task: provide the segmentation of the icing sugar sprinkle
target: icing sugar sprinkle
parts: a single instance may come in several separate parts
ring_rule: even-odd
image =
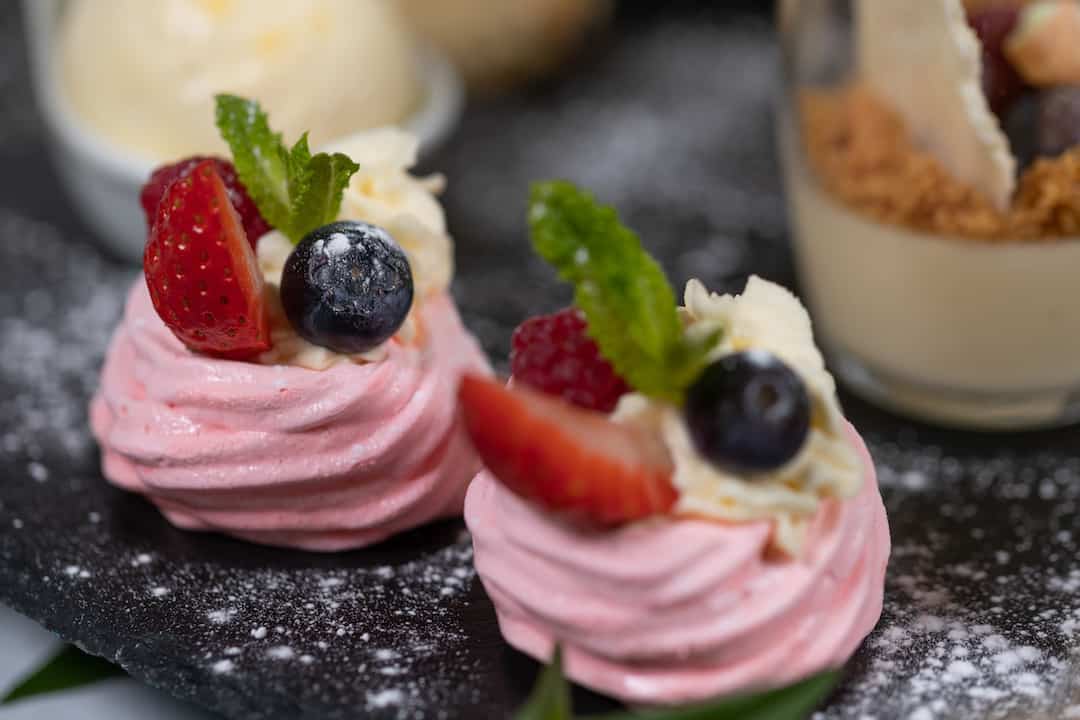
[[[235,669],[235,665],[233,661],[228,659],[224,659],[216,662],[210,667],[215,674],[226,674],[230,673]]]
[[[48,482],[52,473],[41,460],[78,456],[92,447],[84,402],[73,402],[73,397],[88,397],[96,386],[104,350],[120,315],[125,293],[135,275],[130,269],[113,266],[92,248],[64,238],[56,229],[3,208],[0,212],[0,235],[5,241],[4,260],[20,268],[18,275],[11,273],[17,285],[0,298],[0,375],[12,391],[0,399],[0,417],[5,418],[4,452],[25,458],[25,474],[37,483]]]
[[[814,720],[859,720],[889,717],[904,720],[950,720],[956,717],[1061,719],[1080,706],[1080,688],[1072,688],[1080,655],[1073,649],[1080,638],[1080,556],[1074,538],[1077,508],[1080,504],[1080,463],[1046,455],[1019,466],[1006,451],[990,459],[954,458],[914,437],[880,443],[869,437],[896,542],[886,580],[886,602],[881,622],[852,662],[850,678],[827,710],[814,714]],[[1055,501],[1034,510],[1010,501],[1034,496]]]
[[[367,710],[380,709],[400,705],[405,698],[403,692],[399,689],[393,688],[367,694]]]
[[[238,611],[234,608],[227,608],[208,611],[206,614],[207,619],[212,623],[219,625],[227,623],[233,619]]]
[[[269,649],[267,652],[268,657],[275,660],[290,660],[294,658],[296,654],[292,648],[288,646],[276,646]]]

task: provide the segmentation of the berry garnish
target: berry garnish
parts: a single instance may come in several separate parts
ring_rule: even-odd
[[[321,227],[305,236],[286,261],[280,291],[283,308],[296,331],[309,342],[346,354],[360,353],[373,349],[393,336],[405,320],[413,302],[413,282],[409,262],[404,252],[383,229],[362,222],[342,221]]]
[[[600,353],[596,343],[586,334],[587,324],[582,313],[578,309],[570,308],[554,314],[531,318],[518,327],[513,334],[510,361],[514,380],[587,409],[609,413],[614,409],[620,397],[630,390],[627,384],[616,374],[611,365]]]
[[[1063,86],[1042,91],[1039,95],[1038,126],[1038,148],[1041,155],[1055,157],[1080,144],[1080,86]]]
[[[285,146],[280,135],[270,130],[268,117],[258,103],[235,96],[225,94],[216,96],[216,123],[223,138],[230,147],[237,174],[262,214],[271,225],[295,243],[314,230],[337,219],[345,187],[359,166],[343,153],[311,155],[306,132],[290,149]]]
[[[536,184],[532,191],[529,214],[533,246],[540,255],[557,269],[561,277],[575,285],[575,305],[585,313],[590,333],[606,359],[635,390],[647,396],[676,403],[681,402],[683,392],[704,367],[708,353],[716,343],[717,336],[688,338],[680,321],[674,294],[661,268],[642,247],[636,235],[621,223],[614,209],[598,204],[593,197],[565,181]]]
[[[156,217],[157,208],[166,190],[175,180],[191,171],[194,167],[207,160],[212,161],[227,190],[229,198],[240,216],[245,233],[253,247],[263,235],[272,229],[262,216],[240,180],[232,163],[223,159],[197,156],[157,168],[143,187],[140,194],[140,199],[147,221],[148,227],[152,227]]]
[[[969,22],[980,41],[983,51],[983,89],[993,111],[999,115],[1003,114],[1022,93],[1025,87],[1025,83],[1005,54],[1004,47],[1007,39],[1018,23],[1020,12],[1019,7],[1007,5],[996,5],[971,14]]]
[[[811,403],[805,385],[795,372],[775,356],[763,351],[748,351],[725,356],[707,367],[687,392],[684,411],[689,431],[699,452],[718,466],[737,472],[760,472],[778,469],[795,457],[805,444],[810,429]]]
[[[633,425],[612,422],[602,413],[577,408],[561,400],[521,387],[508,388],[490,379],[466,375],[458,391],[466,425],[476,449],[488,469],[511,491],[548,509],[575,513],[594,522],[611,525],[669,512],[679,497],[671,482],[672,462],[660,438]]]
[[[155,309],[174,334],[192,350],[234,359],[248,358],[270,348],[269,329],[263,298],[263,279],[257,267],[254,253],[214,159],[200,162],[169,186],[159,204],[144,255],[144,274]]]

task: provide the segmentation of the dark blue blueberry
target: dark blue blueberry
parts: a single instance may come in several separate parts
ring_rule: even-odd
[[[286,262],[280,288],[281,300],[286,314],[297,332],[311,343],[345,354],[353,354],[370,350],[390,339],[403,323],[412,305],[414,289],[410,265],[404,252],[384,229],[361,222],[345,221],[330,224],[312,231],[298,244]]]
[[[1040,155],[1055,157],[1080,145],[1080,86],[1061,86],[1042,91],[1038,97],[1038,144]]]
[[[707,367],[687,392],[684,412],[690,433],[699,452],[719,467],[736,472],[753,473],[778,469],[795,457],[805,444],[809,433],[811,418],[811,402],[803,381],[793,370],[772,354],[764,351],[747,351],[726,356]]]

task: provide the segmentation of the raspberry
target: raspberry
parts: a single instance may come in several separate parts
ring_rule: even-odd
[[[257,243],[258,239],[272,228],[262,216],[240,180],[232,163],[224,159],[195,156],[156,169],[141,190],[140,199],[147,221],[148,226],[152,227],[155,220],[157,207],[167,188],[178,178],[188,173],[197,165],[205,160],[212,160],[227,190],[229,198],[240,216],[246,235],[253,248]]]
[[[573,307],[554,314],[535,317],[526,321],[515,330],[512,340],[511,365],[514,381],[523,383],[547,394],[560,397],[576,406],[607,413],[614,409],[620,397],[629,391],[629,387],[600,353],[596,343],[586,335],[587,324],[582,313]]]

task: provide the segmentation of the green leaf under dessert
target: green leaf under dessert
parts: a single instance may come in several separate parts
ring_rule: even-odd
[[[120,667],[101,658],[89,655],[73,646],[66,646],[22,680],[11,690],[0,699],[0,705],[5,705],[36,696],[73,689],[126,674]]]
[[[336,220],[345,188],[359,166],[344,154],[310,153],[306,132],[289,150],[284,144],[281,135],[271,130],[268,117],[257,102],[231,95],[224,94],[216,96],[216,121],[222,136],[230,147],[238,176],[266,220],[297,244],[310,231]]]
[[[705,357],[718,339],[715,335],[696,342],[687,338],[679,318],[675,295],[660,266],[642,247],[638,236],[621,223],[614,208],[600,204],[589,194],[562,180],[537,184],[532,189],[529,216],[533,244],[537,252],[556,268],[562,278],[575,286],[575,303],[586,315],[589,335],[596,341],[603,355],[632,387],[645,395],[677,403],[681,402],[683,392],[705,365]]]
[[[823,702],[839,680],[839,671],[827,671],[785,688],[753,694],[746,694],[706,703],[674,708],[619,712],[585,718],[581,720],[805,720]],[[515,720],[574,720],[569,687],[562,670],[561,651],[557,648],[551,663],[542,673],[527,703],[515,716]]]
[[[818,708],[838,682],[840,673],[829,671],[814,676],[789,687],[756,694],[739,696],[710,703],[671,709],[659,709],[634,713],[619,713],[595,717],[591,720],[805,720]]]
[[[562,668],[561,649],[556,647],[552,660],[542,673],[526,704],[515,716],[515,720],[573,720],[573,716],[569,686],[563,674]]]

